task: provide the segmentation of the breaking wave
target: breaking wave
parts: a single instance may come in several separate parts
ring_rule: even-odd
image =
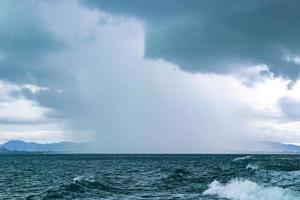
[[[86,197],[86,195],[94,193],[100,196],[100,197],[104,195],[104,196],[112,193],[114,194],[118,194],[127,193],[125,189],[115,186],[113,186],[118,184],[110,184],[103,182],[97,181],[91,178],[86,178],[82,176],[76,176],[70,183],[64,184],[60,186],[57,188],[53,188],[49,189],[42,193],[37,195],[31,195],[26,198],[29,199],[39,199],[58,198],[62,198],[66,196],[77,197]]]
[[[212,182],[207,190],[202,193],[205,195],[215,195],[221,198],[228,198],[234,200],[292,200],[300,198],[300,194],[290,190],[277,187],[268,187],[260,185],[252,181],[248,180],[237,179],[233,179],[226,184],[223,184],[216,180]]]
[[[244,160],[252,158],[252,156],[245,156],[241,157],[238,157],[232,160],[235,161]]]
[[[53,199],[168,199],[203,199],[250,200],[281,200],[300,199],[300,155],[172,155],[65,155],[39,155],[18,156],[6,155],[0,156],[1,165],[0,170],[7,173],[0,173],[0,184],[6,187],[0,187],[0,199],[26,199],[30,200]],[[19,169],[25,172],[20,176],[15,176],[13,182],[11,178]],[[16,161],[21,164],[12,165]],[[233,163],[233,159],[239,160]]]
[[[257,165],[249,163],[246,167],[246,169],[256,170],[260,168],[257,166]]]

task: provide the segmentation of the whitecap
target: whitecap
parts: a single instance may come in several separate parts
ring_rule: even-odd
[[[247,169],[257,170],[258,168],[258,166],[250,163],[250,164],[247,165],[246,168]]]
[[[251,156],[247,155],[249,156],[238,157],[232,160],[235,161],[236,161],[248,159],[252,158],[252,156]]]
[[[79,182],[84,181],[95,182],[95,179],[94,181],[93,176],[87,176],[89,177],[83,176],[77,176],[73,178],[73,182]]]
[[[277,187],[273,186],[268,187],[260,185],[255,182],[248,180],[238,179],[234,179],[227,183],[228,184],[223,184],[215,180],[210,184],[208,189],[202,194],[207,195],[216,195],[220,198],[226,198],[234,200],[292,200],[300,198],[300,194],[290,190]]]
[[[77,176],[73,178],[73,182],[75,182],[80,181],[84,179],[84,176]]]

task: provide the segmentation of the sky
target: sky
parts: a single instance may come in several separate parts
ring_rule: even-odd
[[[245,150],[257,141],[272,141],[300,144],[300,85],[298,81],[300,72],[300,2],[296,0],[283,1],[279,0],[228,1],[208,0],[163,0],[142,1],[138,0],[66,0],[62,1],[32,0],[25,1],[15,0],[0,0],[0,143],[14,139],[44,143],[64,141],[86,142],[90,144],[90,151],[104,153],[190,153],[223,152],[230,150]]]

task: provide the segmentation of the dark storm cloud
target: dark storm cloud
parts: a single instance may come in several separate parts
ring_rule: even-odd
[[[36,1],[29,1],[25,4],[19,1],[1,1],[0,24],[0,79],[12,82],[23,83],[48,84],[45,80],[50,80],[52,76],[55,76],[55,70],[47,67],[40,62],[48,53],[56,53],[65,48],[65,44],[50,33],[44,28],[43,23],[37,16],[36,9],[38,2]]]
[[[13,1],[0,1],[0,79],[15,84],[31,84],[48,89],[35,92],[25,88],[19,91],[15,91],[12,95],[15,99],[24,97],[28,99],[36,101],[41,106],[51,108],[54,112],[47,112],[48,121],[52,118],[67,118],[74,114],[78,115],[78,111],[82,106],[78,97],[79,96],[75,77],[70,69],[68,64],[63,65],[59,65],[51,61],[51,57],[56,56],[68,49],[68,44],[49,30],[40,16],[39,9],[39,1],[30,1],[26,2]],[[0,120],[0,123],[13,123],[9,121]],[[14,123],[30,123],[25,121],[15,121]],[[38,121],[33,123],[42,123]]]
[[[52,112],[45,114],[45,122],[61,122],[80,138],[82,133],[88,133],[97,150],[112,152],[133,152],[137,150],[152,152],[178,152],[180,148],[185,152],[198,152],[198,150],[221,149],[233,144],[233,138],[237,138],[243,128],[243,116],[240,115],[235,101],[231,102],[231,95],[217,91],[223,82],[226,89],[227,79],[220,77],[200,77],[200,81],[190,73],[183,73],[170,63],[162,61],[145,61],[142,56],[144,49],[144,34],[146,30],[145,57],[150,58],[162,58],[177,64],[184,70],[191,72],[230,73],[237,67],[253,64],[267,63],[275,74],[296,80],[298,73],[295,62],[283,61],[284,53],[296,54],[298,47],[295,37],[299,31],[289,32],[285,35],[286,29],[294,30],[295,20],[298,10],[279,3],[253,1],[245,2],[231,1],[230,5],[224,1],[113,1],[83,1],[84,7],[76,1],[41,1],[37,0],[27,1],[0,1],[0,80],[6,80],[21,88],[11,95],[15,99],[20,98],[36,102],[38,106],[49,108]],[[264,9],[280,9],[293,12],[288,16],[263,14]],[[99,9],[112,13],[113,17],[97,12],[92,12],[86,7]],[[142,20],[123,20],[114,15],[133,16]],[[23,124],[30,123],[26,121],[9,121],[5,119],[0,123],[7,124],[12,123]],[[285,20],[275,25],[273,21],[282,18],[290,19],[291,23],[288,27]],[[38,91],[22,86],[25,84],[41,87]],[[214,141],[216,137],[221,139],[219,144]],[[254,73],[250,81],[257,79]],[[109,25],[110,20],[118,22]],[[31,122],[33,125],[44,121]],[[262,18],[261,22],[257,23],[257,18]],[[145,22],[145,30],[140,21]],[[271,21],[270,27],[265,29]]]
[[[300,1],[292,0],[287,1],[275,0],[264,1],[260,0],[248,1],[233,0],[229,1],[207,0],[189,0],[185,1],[179,0],[166,0],[162,1],[158,0],[146,1],[132,0],[128,1],[118,0],[82,0],[81,2],[89,8],[98,9],[118,15],[136,17],[142,19],[146,25],[146,48],[145,57],[150,58],[162,58],[177,64],[184,70],[192,72],[201,72],[226,73],[234,71],[238,67],[259,64],[267,64],[271,72],[277,76],[281,76],[291,80],[295,80],[299,77],[300,68],[295,62],[288,62],[285,58],[286,55],[296,55],[300,53],[300,42],[299,38],[300,32]]]

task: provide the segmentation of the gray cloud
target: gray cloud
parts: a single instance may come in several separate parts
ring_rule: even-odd
[[[66,51],[69,47],[67,43],[50,30],[45,24],[45,22],[41,16],[40,10],[42,5],[40,1],[31,0],[33,1],[22,2],[13,0],[11,1],[0,1],[1,12],[0,13],[0,80],[18,85],[27,84],[33,84],[42,87],[50,88],[47,90],[42,90],[38,92],[34,92],[26,88],[12,91],[11,97],[15,100],[22,99],[33,100],[38,106],[50,108],[51,112],[44,113],[44,119],[1,119],[0,124],[23,124],[32,125],[52,123],[56,120],[71,119],[71,115],[69,110],[72,110],[72,114],[78,110],[83,110],[82,105],[80,102],[75,74],[70,69],[67,63],[61,64],[56,64],[53,58]],[[59,89],[65,90],[62,95]]]
[[[21,2],[12,0],[14,1],[1,1],[0,26],[0,79],[20,83],[33,83],[41,85],[47,85],[49,82],[56,74],[54,67],[46,67],[45,64],[40,62],[48,53],[57,53],[61,50],[66,47],[63,41],[58,39],[43,26],[43,22],[37,17],[38,13],[37,14],[38,1]]]
[[[300,101],[296,99],[289,97],[283,97],[278,100],[278,104],[285,117],[288,121],[299,121],[300,119]]]
[[[300,16],[300,2],[296,0],[284,1],[277,0],[262,1],[258,0],[252,1],[241,1],[237,0],[229,1],[206,0],[202,1],[192,0],[183,1],[179,0],[151,1],[143,1],[135,0],[128,2],[120,0],[103,1],[99,0],[81,0],[83,4],[93,9],[98,9],[115,14],[140,18],[146,23],[146,49],[145,56],[148,58],[162,58],[177,64],[184,70],[192,72],[226,73],[234,71],[236,68],[258,64],[267,64],[271,72],[276,76],[280,76],[294,81],[298,79],[300,68],[296,63],[288,61],[283,58],[287,55],[299,55],[300,43],[298,37],[300,34],[300,28],[299,24]]]
[[[166,62],[144,60],[144,28],[140,21],[129,18],[125,20],[110,16],[101,17],[100,12],[93,12],[75,1],[32,1],[28,4],[19,4],[9,1],[7,9],[1,22],[0,32],[0,58],[0,78],[14,83],[31,83],[50,89],[34,92],[25,88],[15,96],[22,96],[52,110],[47,116],[66,123],[76,138],[80,138],[78,132],[91,133],[89,139],[93,140],[95,150],[105,152],[187,152],[212,151],[232,147],[241,137],[246,138],[241,132],[245,133],[243,117],[236,102],[230,97],[226,98],[226,94],[219,94],[220,85],[214,85],[214,81],[225,84],[223,91],[227,89],[225,80],[213,77],[211,81],[198,82],[193,74],[183,72]],[[145,57],[150,58],[162,58],[180,65],[182,69],[191,72],[229,73],[241,64],[269,63],[273,73],[293,79],[289,67],[295,70],[295,78],[298,72],[288,63],[282,59],[282,48],[273,44],[274,38],[267,41],[255,31],[243,25],[245,12],[249,12],[249,19],[257,11],[269,3],[248,3],[241,5],[230,6],[220,2],[215,5],[209,1],[189,1],[185,4],[181,2],[160,1],[158,7],[155,1],[140,1],[130,4],[120,4],[116,1],[98,1],[96,7],[116,14],[135,16],[146,22],[146,42]],[[289,46],[295,40],[287,38],[278,41]],[[282,72],[277,70],[282,69],[277,66],[280,61],[287,65]],[[114,23],[100,24],[107,19],[113,18]],[[83,1],[86,6],[94,7],[96,3]],[[287,49],[294,53],[297,47]],[[19,8],[16,13],[11,13],[15,8]],[[258,29],[253,21],[253,28]],[[271,52],[273,46],[277,47]],[[238,14],[242,15],[239,20]]]

